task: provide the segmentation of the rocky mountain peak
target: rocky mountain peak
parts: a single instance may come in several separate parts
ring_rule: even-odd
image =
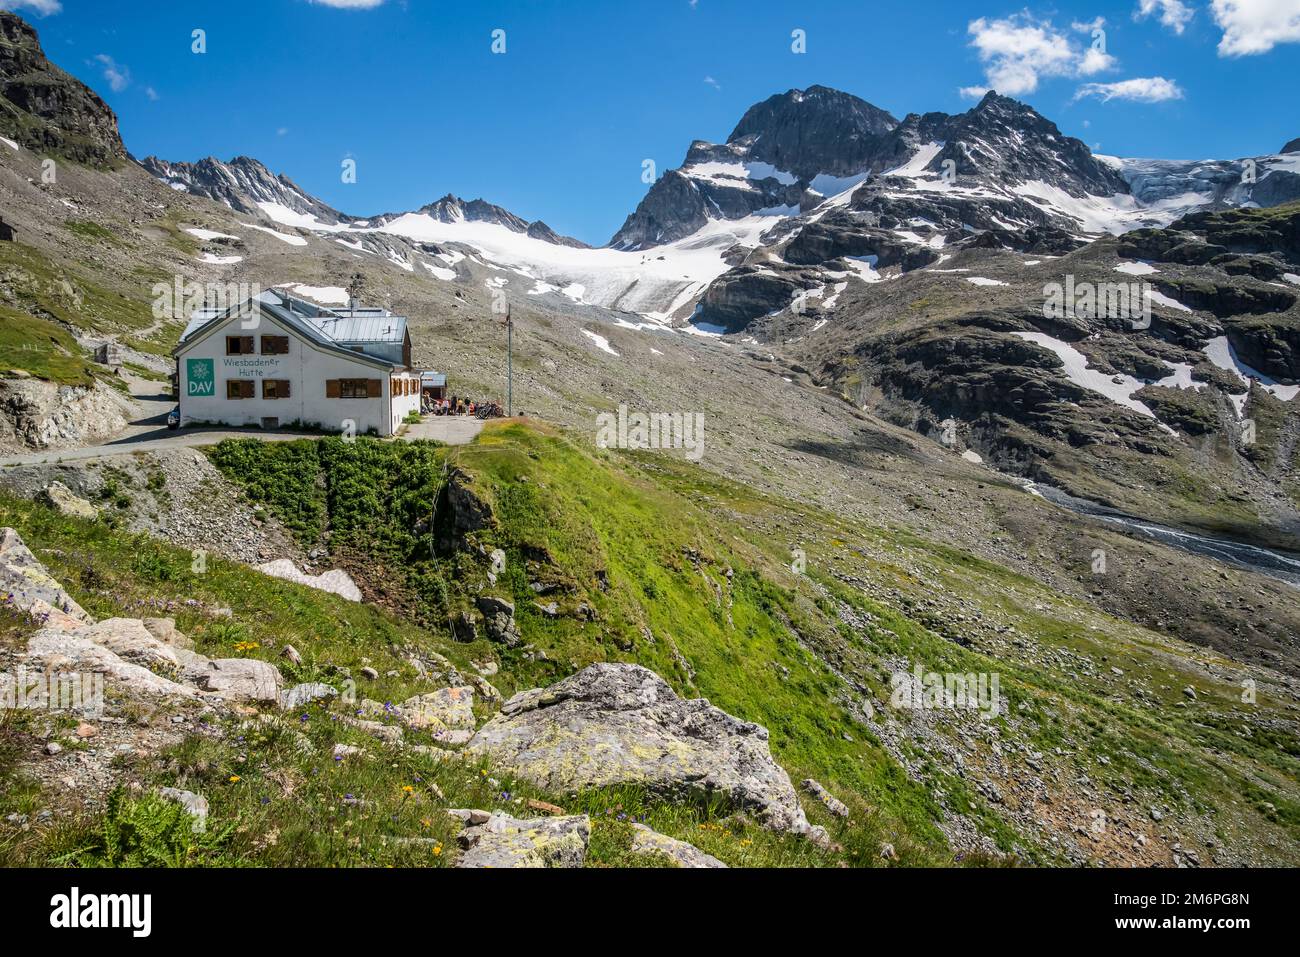
[[[748,109],[728,138],[728,143],[746,147],[752,159],[768,163],[805,181],[824,173],[839,176],[851,175],[864,169],[878,137],[894,129],[899,123],[891,114],[854,95],[815,84],[805,90],[792,89],[768,98]]]
[[[1300,152],[1300,138],[1296,138],[1285,144],[1279,152],[1283,154]]]
[[[527,221],[504,209],[480,198],[467,201],[449,193],[441,198],[421,208],[419,212],[440,222],[451,223],[466,221],[492,223],[503,226],[515,232],[526,233],[529,225]]]
[[[234,210],[251,215],[265,214],[264,204],[280,207],[302,216],[313,217],[323,223],[336,224],[350,219],[308,193],[283,174],[275,174],[259,161],[248,156],[237,156],[226,162],[210,156],[193,163],[167,161],[151,155],[142,161],[143,167],[173,188],[220,202]]]
[[[723,145],[701,140],[692,142],[682,166],[661,176],[610,242],[615,248],[636,249],[676,241],[696,231],[713,218],[737,219],[767,209],[798,209],[815,196],[807,191],[819,176],[838,178],[857,175],[870,169],[882,141],[898,124],[892,115],[853,95],[820,85],[801,90],[793,89],[770,97],[748,109]]]
[[[443,223],[480,222],[500,225],[514,232],[547,242],[579,248],[587,248],[586,244],[578,240],[558,234],[542,221],[530,222],[497,205],[480,198],[467,201],[449,193],[438,200],[421,208],[418,212]]]
[[[944,147],[933,162],[940,168],[944,160],[953,159],[958,174],[996,181],[1001,185],[1031,182],[1045,183],[1075,196],[1086,194],[1108,196],[1128,192],[1128,185],[1116,169],[1096,159],[1083,141],[1062,134],[1057,126],[1028,105],[991,91],[972,109],[940,125]]]
[[[111,108],[87,86],[49,61],[44,54],[36,30],[18,15],[0,10],[0,132],[35,152],[54,155],[99,168],[113,167],[129,156],[119,135],[117,119]]]

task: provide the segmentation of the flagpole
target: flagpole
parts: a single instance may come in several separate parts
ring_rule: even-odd
[[[507,417],[513,417],[513,378],[512,355],[513,323],[509,304],[508,309],[506,322],[508,345],[508,384]]]

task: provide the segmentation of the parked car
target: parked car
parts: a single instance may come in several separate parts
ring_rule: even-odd
[[[168,429],[178,429],[180,425],[180,410],[179,405],[169,412],[167,416],[166,422]]]

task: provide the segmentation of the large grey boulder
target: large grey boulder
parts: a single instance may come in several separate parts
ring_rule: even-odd
[[[680,868],[727,868],[726,864],[688,843],[669,837],[639,823],[634,823],[631,850],[636,853],[666,857]]]
[[[254,659],[235,658],[231,659],[206,659],[204,663],[189,666],[186,670],[186,677],[202,690],[228,697],[278,703],[283,681],[280,671],[271,664]]]
[[[587,788],[637,783],[663,793],[699,792],[720,794],[754,813],[768,827],[824,840],[824,831],[809,825],[787,773],[771,758],[766,728],[732,717],[703,699],[681,700],[663,679],[638,664],[594,664],[548,688],[525,691],[507,700],[500,713],[480,729],[469,745],[468,753],[489,756],[499,770],[507,770],[553,792],[575,792]]]
[[[113,680],[127,691],[142,695],[192,698],[198,696],[195,689],[157,674],[145,667],[128,661],[109,649],[86,637],[70,634],[56,627],[47,626],[36,633],[28,642],[27,658],[52,669],[68,672],[83,672],[100,673]]]
[[[4,599],[16,610],[42,617],[52,617],[66,624],[65,618],[89,624],[94,621],[47,571],[26,546],[18,532],[10,527],[0,528],[0,599]]]
[[[456,866],[462,868],[514,868],[581,867],[584,863],[590,837],[590,819],[584,815],[519,820],[500,812],[492,813],[484,823],[473,823],[482,817],[470,811],[469,825],[460,833],[459,842],[463,850]]]
[[[465,686],[444,688],[430,693],[414,696],[402,702],[398,709],[402,721],[409,727],[441,732],[457,729],[472,729],[476,724],[472,708],[475,689]]]
[[[91,502],[77,495],[61,482],[53,481],[40,493],[39,497],[65,516],[92,520],[98,517],[99,511]]]
[[[177,669],[180,664],[176,648],[156,638],[139,619],[111,618],[75,632],[77,636],[86,638],[127,660],[155,669]]]
[[[483,616],[486,635],[490,640],[512,648],[520,646],[523,642],[515,620],[514,604],[505,599],[493,596],[482,596],[477,599],[476,605]]]
[[[173,618],[145,618],[141,620],[145,629],[158,640],[177,648],[188,650],[193,650],[194,642],[177,629]]]

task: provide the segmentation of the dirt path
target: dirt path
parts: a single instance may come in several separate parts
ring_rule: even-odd
[[[128,385],[140,409],[138,416],[115,438],[95,446],[0,456],[0,466],[38,465],[92,459],[141,451],[151,451],[212,445],[228,438],[256,438],[266,441],[283,441],[315,437],[316,433],[245,428],[198,427],[170,430],[166,427],[167,414],[176,404],[174,399],[163,393],[161,383],[125,374]],[[404,441],[435,440],[451,445],[468,444],[481,432],[484,422],[469,416],[436,417],[428,416],[420,423],[408,427],[401,437]]]
[[[468,444],[483,430],[484,421],[467,415],[459,416],[425,416],[421,422],[410,426],[400,435],[404,441],[433,440],[452,445]]]

